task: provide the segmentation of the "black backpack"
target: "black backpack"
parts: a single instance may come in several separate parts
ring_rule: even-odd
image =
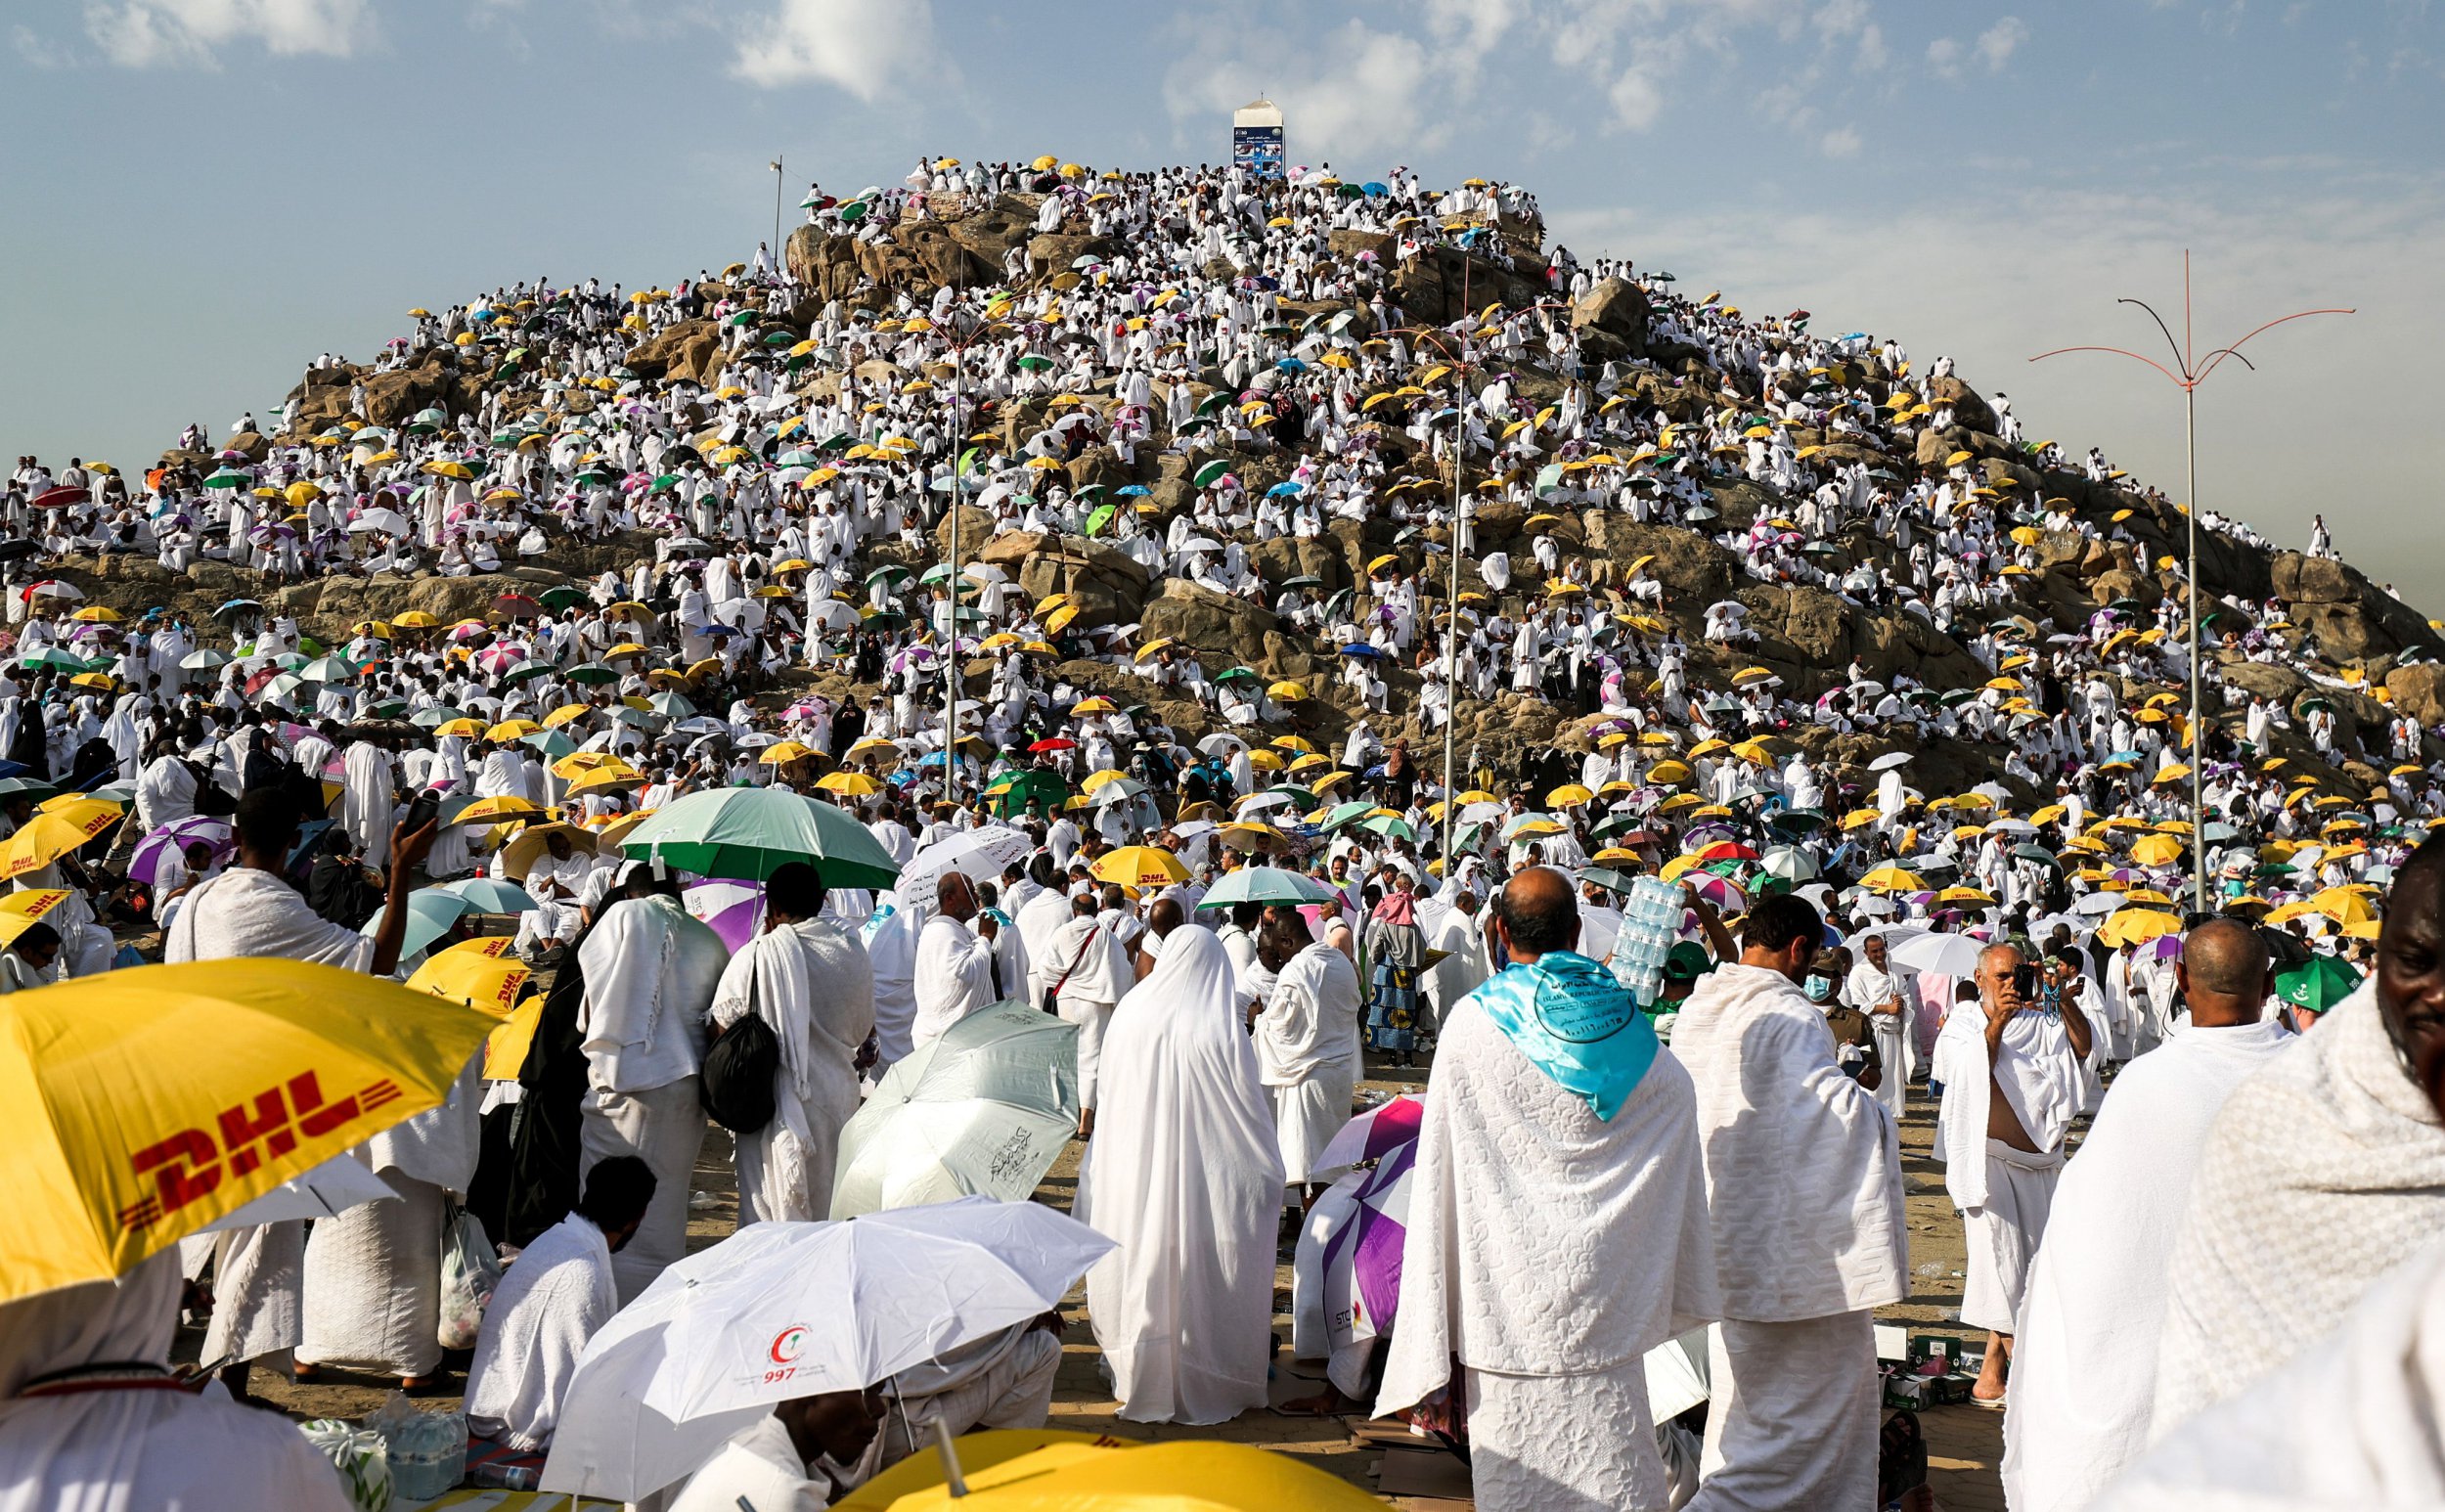
[[[760,1015],[750,1012],[724,1031],[706,1052],[701,1066],[700,1102],[708,1117],[736,1135],[754,1134],[768,1126],[776,1115],[775,1085],[779,1063],[779,1046],[776,1034]]]

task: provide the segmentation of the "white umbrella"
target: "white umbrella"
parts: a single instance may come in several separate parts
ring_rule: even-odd
[[[2073,912],[2085,915],[2100,915],[2112,913],[2125,906],[2125,901],[2120,893],[2100,891],[2082,896],[2073,904]]]
[[[1979,956],[1989,944],[1965,935],[1930,931],[1902,940],[1889,933],[1889,959],[1911,970],[1966,979],[1975,973]]]
[[[1224,732],[1204,736],[1198,743],[1197,749],[1204,755],[1225,760],[1234,755],[1249,750],[1249,743],[1239,736]]]
[[[942,876],[956,870],[979,881],[997,880],[1009,866],[1027,861],[1035,845],[1025,833],[1006,825],[994,824],[961,833],[918,850],[902,871],[896,887],[905,896],[930,899]]]
[[[838,1223],[760,1223],[675,1264],[591,1339],[570,1381],[541,1486],[547,1490],[637,1501],[706,1463],[729,1438],[784,1400],[862,1388],[1051,1309],[1091,1266],[1116,1246],[1088,1226],[1042,1205],[969,1198]]]
[[[937,1039],[891,1066],[874,1092],[841,1131],[830,1213],[835,1219],[908,1208],[976,1194],[1011,1201],[1025,1200],[1066,1145],[1079,1121],[1075,1027],[1023,1002],[1008,1001],[969,1014]]]
[[[1795,882],[1805,882],[1817,876],[1817,867],[1814,861],[1797,846],[1776,846],[1765,851],[1761,858],[1761,868],[1769,874]]]
[[[1873,759],[1868,765],[1868,770],[1880,773],[1908,765],[1913,758],[1909,752],[1890,752]]]

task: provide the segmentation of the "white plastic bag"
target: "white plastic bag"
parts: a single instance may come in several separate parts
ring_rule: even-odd
[[[335,1419],[321,1419],[302,1425],[301,1432],[336,1468],[355,1512],[384,1512],[390,1502],[392,1486],[385,1442],[378,1433]]]
[[[472,1349],[476,1343],[484,1311],[503,1274],[496,1251],[478,1219],[470,1213],[454,1207],[444,1224],[440,1253],[440,1303],[437,1341],[444,1349]]]

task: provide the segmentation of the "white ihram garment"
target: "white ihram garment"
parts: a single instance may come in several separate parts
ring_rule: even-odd
[[[1316,1158],[1351,1117],[1352,1100],[1360,1070],[1358,1026],[1361,998],[1356,968],[1347,956],[1327,945],[1308,946],[1282,967],[1256,1024],[1255,1043],[1263,1082],[1270,1095],[1282,1167],[1293,1183],[1329,1179],[1330,1173],[1316,1167]]]
[[[1121,1002],[1105,1048],[1107,1084],[1080,1180],[1076,1215],[1120,1244],[1087,1277],[1090,1315],[1127,1420],[1214,1424],[1265,1403],[1282,1169],[1227,954],[1209,930],[1177,930],[1153,973]]]
[[[2030,1263],[2042,1239],[2054,1186],[2063,1166],[2063,1142],[2084,1095],[2086,1074],[2059,1016],[2032,1009],[2015,1011],[1990,1058],[1985,1042],[1986,1010],[1982,1001],[1957,1003],[1946,1019],[1933,1053],[1931,1075],[1945,1087],[1937,1117],[1936,1151],[1944,1161],[1947,1191],[1964,1220],[1967,1260],[1962,1318],[1968,1326],[2014,1334]],[[1997,1087],[2036,1151],[2023,1150],[1987,1135],[1992,1091]]]
[[[911,1048],[929,1044],[965,1016],[995,1003],[993,944],[973,933],[968,925],[946,915],[937,915],[926,921],[916,939],[912,980],[916,1015],[911,1031]]]
[[[2083,1144],[2057,1186],[2046,1233],[2033,1264],[2016,1333],[2002,1472],[2009,1501],[2018,1512],[2077,1512],[2146,1446],[2173,1245],[2212,1121],[2235,1087],[2291,1045],[2295,1037],[2268,1022],[2225,1028],[2194,1028],[2125,1068],[2110,1091]]]
[[[1644,1357],[1650,1349],[1718,1313],[1718,1301],[1688,1072],[1665,1050],[1609,1121],[1528,1060],[1483,1008],[1464,999],[1445,1015],[1426,1098],[1404,1237],[1400,1302],[1376,1415],[1410,1406],[1448,1383],[1455,1356],[1464,1371],[1478,1504],[1487,1510],[1662,1506],[1666,1478],[1649,1412]]]
[[[1689,1068],[1695,1090],[1725,1324],[1715,1345],[1702,1487],[1691,1506],[1710,1512],[1751,1508],[1865,1507],[1873,1503],[1878,1459],[1875,1360],[1867,1311],[1906,1296],[1906,1251],[1897,1128],[1874,1095],[1841,1072],[1824,1013],[1780,972],[1734,962],[1705,977],[1681,1008],[1671,1046]]]
[[[2238,1392],[2337,1326],[2370,1279],[2445,1230],[2445,1127],[2402,1063],[2380,1017],[2373,978],[2327,1015],[2282,1058],[2236,1089],[2213,1124],[2175,1248],[2150,1441],[2157,1441],[2192,1413]]]
[[[559,1407],[587,1343],[618,1309],[609,1247],[600,1227],[574,1212],[531,1242],[507,1269],[487,1308],[467,1379],[465,1405],[470,1431],[525,1453],[548,1450],[557,1426]]]
[[[840,1130],[860,1105],[855,1058],[873,1029],[873,978],[863,944],[829,922],[815,920],[777,925],[741,948],[725,969],[711,1003],[711,1020],[724,1030],[753,1011],[764,1019],[779,1043],[773,1120],[761,1131],[734,1138],[740,1223],[828,1219]]]

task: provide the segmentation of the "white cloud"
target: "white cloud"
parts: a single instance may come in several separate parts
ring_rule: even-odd
[[[1863,146],[1863,139],[1856,129],[1846,126],[1828,131],[1820,138],[1819,149],[1829,158],[1848,158],[1858,156]]]
[[[27,26],[20,24],[11,28],[12,47],[28,66],[38,69],[51,70],[69,66],[71,61],[66,52]]]
[[[1932,70],[1941,77],[1954,77],[1958,75],[1963,52],[1962,44],[1955,38],[1945,36],[1931,40],[1927,52],[1927,61]]]
[[[2029,37],[2029,27],[2017,17],[2007,15],[1978,36],[1975,48],[1976,53],[1991,71],[2000,71],[2012,55]]]
[[[938,57],[930,0],[780,0],[772,12],[742,26],[731,72],[759,87],[774,88],[805,83],[828,84],[868,105],[892,93],[930,68],[948,77],[956,75],[946,58]]]
[[[372,42],[376,29],[371,0],[123,0],[114,4],[95,0],[84,7],[85,31],[111,63],[128,67],[215,67],[219,48],[251,40],[275,56],[349,57]]]

